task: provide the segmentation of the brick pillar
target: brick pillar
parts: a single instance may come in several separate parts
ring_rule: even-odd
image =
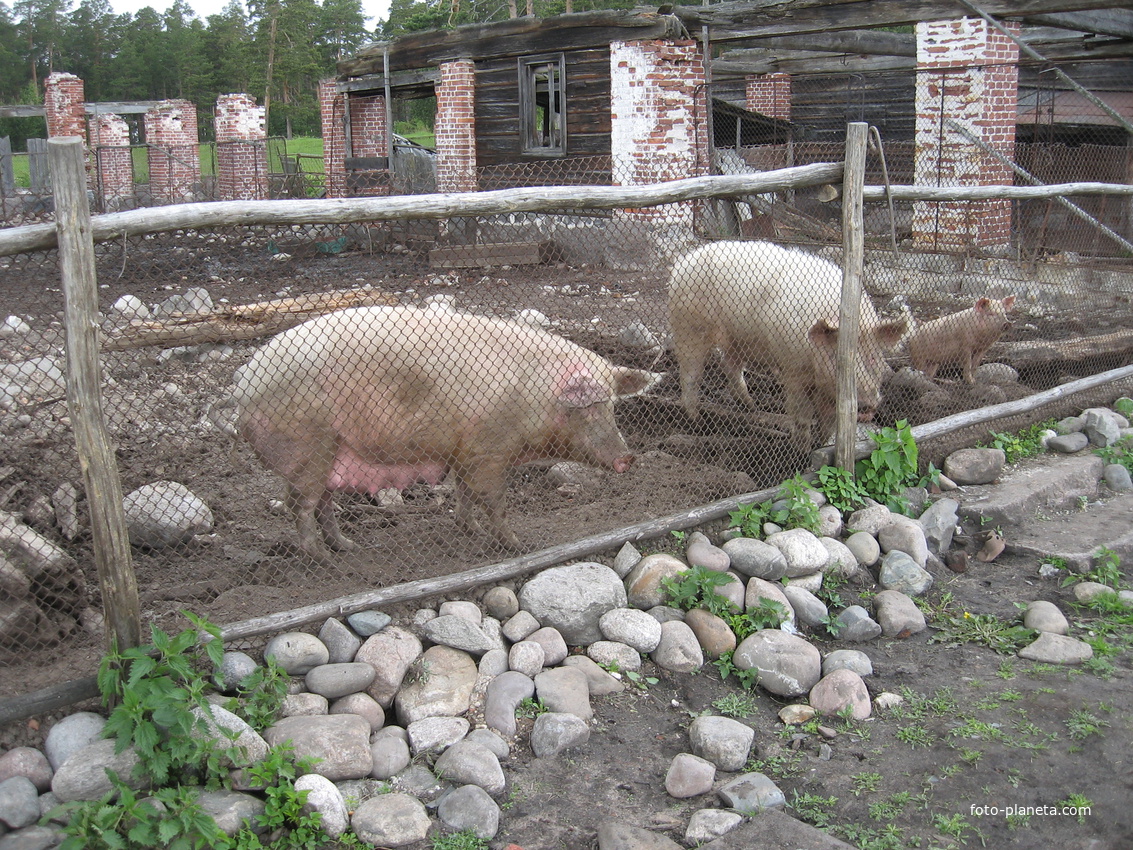
[[[1010,39],[980,19],[965,19],[917,24],[917,59],[915,161],[915,181],[918,185],[947,186],[1012,185],[1012,169],[978,147],[945,119],[952,119],[983,144],[1009,158],[1013,158],[1017,110],[1018,48]],[[918,243],[945,250],[1008,245],[1011,237],[1011,202],[1004,200],[980,202],[915,202],[912,233]]]
[[[384,95],[367,94],[358,96],[348,96],[350,135],[350,153],[351,157],[383,158],[388,156],[387,112]],[[388,165],[385,173],[375,173],[369,169],[346,174],[346,193],[352,197],[388,196],[390,189]]]
[[[50,74],[45,82],[45,107],[48,137],[67,137],[78,136],[86,140],[87,136],[84,106],[85,92],[83,80],[69,73],[55,72]]]
[[[111,212],[132,208],[135,204],[132,160],[128,124],[117,114],[99,114],[90,122],[91,142],[94,153],[103,211]]]
[[[774,119],[790,120],[791,112],[792,78],[787,73],[771,73],[773,74],[753,75],[746,77],[746,109]]]
[[[611,43],[611,120],[612,175],[615,185],[638,186],[706,175],[709,154],[705,68],[698,44],[695,40],[655,41],[615,42]],[[654,208],[618,212],[616,218],[655,226],[676,226],[691,238],[695,207],[691,201]],[[683,238],[668,238],[667,244],[679,248]]]
[[[185,100],[167,100],[145,112],[144,123],[149,152],[150,192],[156,202],[179,203],[192,200],[200,181],[200,169],[196,111],[192,103]]]
[[[262,200],[269,198],[265,108],[256,105],[255,98],[249,94],[237,93],[218,96],[215,111],[217,182],[217,193],[220,200]]]
[[[345,96],[337,91],[335,79],[320,80],[318,92],[320,106],[323,148],[325,198],[341,198],[346,196],[344,164],[345,152]]]
[[[475,133],[475,66],[471,60],[459,60],[442,64],[440,68],[441,78],[436,90],[437,109],[435,127],[437,161],[436,188],[438,192],[456,192],[477,191],[478,185]]]

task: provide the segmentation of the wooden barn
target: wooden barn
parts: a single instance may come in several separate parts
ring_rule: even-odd
[[[1043,164],[1042,182],[1069,179],[1126,182],[1133,174],[1133,10],[1115,0],[1053,0],[907,3],[834,0],[758,0],[711,5],[591,12],[542,19],[526,18],[420,33],[366,47],[338,66],[339,77],[323,85],[324,128],[330,127],[329,187],[345,193],[399,190],[390,108],[399,99],[436,97],[436,190],[467,191],[536,185],[595,184],[636,185],[737,170],[757,170],[838,158],[847,122],[864,121],[877,128],[889,154],[891,180],[937,184],[1014,182],[1017,160]],[[961,239],[978,244],[1002,239],[1003,224],[986,217]],[[1111,224],[1128,227],[1128,211],[1110,210]],[[978,163],[955,153],[960,147],[979,150]],[[1048,145],[1048,156],[1035,157],[1035,144]]]

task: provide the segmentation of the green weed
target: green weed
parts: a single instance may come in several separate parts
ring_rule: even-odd
[[[906,506],[900,495],[903,489],[917,481],[919,451],[907,422],[901,419],[892,427],[885,427],[870,435],[876,446],[868,457],[858,460],[855,467],[856,481],[861,490],[874,499],[888,505],[891,510],[904,513]]]
[[[879,789],[882,779],[882,774],[874,772],[858,773],[851,777],[852,791],[855,797],[865,794],[870,794],[874,793]]]
[[[858,484],[852,474],[847,470],[833,466],[822,466],[817,473],[817,487],[826,497],[829,503],[842,512],[854,510],[864,504],[867,494]]]
[[[932,642],[948,644],[973,643],[985,646],[1001,654],[1015,654],[1018,650],[1034,641],[1038,634],[1035,630],[1001,620],[993,615],[965,612],[961,615],[950,615],[942,617],[939,625],[940,631],[931,638]]]
[[[1103,729],[1110,725],[1085,709],[1077,709],[1071,711],[1066,723],[1070,733],[1070,737],[1076,740],[1082,740],[1094,735],[1103,736]]]
[[[803,528],[817,534],[820,527],[819,508],[810,496],[811,485],[798,474],[782,483],[779,499],[758,504],[741,505],[737,510],[731,512],[729,518],[731,527],[736,528],[746,537],[763,537],[763,523],[771,522],[785,529]]]
[[[431,850],[488,850],[490,845],[488,840],[478,837],[473,830],[467,829],[462,831],[433,836],[430,841]]]
[[[748,717],[756,714],[758,707],[758,702],[755,697],[744,693],[730,693],[713,701],[712,705],[721,715],[734,718]]]
[[[795,810],[801,820],[821,829],[832,825],[832,807],[838,803],[838,797],[822,797],[809,793],[799,794],[797,789],[793,794],[790,807]]]

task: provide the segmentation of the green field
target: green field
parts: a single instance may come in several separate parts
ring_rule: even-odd
[[[284,171],[280,162],[281,154],[296,162],[303,173],[323,173],[322,157],[323,153],[323,140],[318,137],[298,137],[285,140],[271,140],[269,147],[269,170],[276,174]],[[418,125],[398,124],[395,132],[414,142],[429,148],[435,148],[435,135],[428,129]],[[15,182],[18,187],[30,188],[29,160],[28,153],[13,153],[13,169]],[[144,183],[149,181],[147,147],[142,145],[132,147],[135,182]],[[200,149],[201,176],[209,177],[215,175],[215,144],[201,144]]]

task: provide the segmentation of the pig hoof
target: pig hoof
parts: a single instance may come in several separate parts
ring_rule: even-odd
[[[340,535],[336,538],[327,539],[327,544],[331,550],[341,552],[354,551],[360,548],[358,544],[348,538]]]
[[[324,547],[314,547],[302,546],[301,551],[316,564],[325,566],[330,564],[332,561],[329,550]]]
[[[507,536],[495,537],[491,540],[490,547],[493,550],[499,552],[516,552],[523,548],[519,540],[513,533]]]

